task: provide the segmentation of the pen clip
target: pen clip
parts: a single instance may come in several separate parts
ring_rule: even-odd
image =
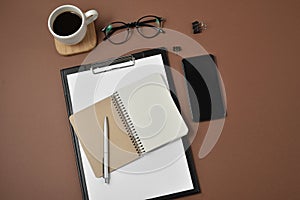
[[[102,173],[104,179],[104,167],[105,169],[104,162],[104,156],[102,159]]]

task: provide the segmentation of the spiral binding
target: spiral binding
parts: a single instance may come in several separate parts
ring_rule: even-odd
[[[118,92],[114,92],[112,96],[112,102],[117,112],[120,117],[123,124],[138,154],[140,155],[144,153],[145,153],[145,149],[140,139],[134,126],[126,109]]]

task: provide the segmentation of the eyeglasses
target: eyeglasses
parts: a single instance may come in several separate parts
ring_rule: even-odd
[[[128,23],[120,22],[113,22],[106,26],[101,30],[105,35],[104,41],[108,39],[111,43],[116,44],[121,44],[125,42],[129,39],[131,34],[130,33],[132,28],[137,28],[139,34],[146,38],[152,38],[156,36],[160,33],[164,33],[163,29],[162,28],[163,22],[166,20],[161,17],[159,17],[152,15],[148,15],[139,19],[135,22]],[[111,36],[114,35],[113,37]]]

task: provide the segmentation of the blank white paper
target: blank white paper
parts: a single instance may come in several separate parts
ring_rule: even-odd
[[[96,178],[93,173],[87,158],[80,143],[80,150],[85,178],[88,194],[90,200],[103,199],[127,199],[136,200],[147,199],[175,193],[193,189],[193,185],[182,141],[179,139],[165,146],[147,154],[143,157],[115,171],[110,174],[110,184],[105,184],[103,178]],[[161,55],[157,55],[135,60],[135,66],[112,71],[95,75],[90,70],[72,74],[67,76],[73,112],[77,112],[107,97],[120,88],[137,81],[153,73],[159,73],[167,80],[163,61]]]

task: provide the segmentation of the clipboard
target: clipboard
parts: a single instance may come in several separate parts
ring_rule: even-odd
[[[60,70],[66,104],[68,115],[69,116],[73,114],[73,110],[72,105],[71,96],[69,88],[67,76],[72,74],[84,72],[88,70],[95,75],[113,70],[118,70],[121,68],[131,67],[134,66],[136,61],[140,59],[152,56],[159,55],[162,57],[163,62],[168,84],[171,92],[171,95],[175,103],[180,111],[179,103],[176,97],[175,91],[175,87],[172,76],[171,71],[169,67],[169,63],[166,50],[161,48],[162,49],[156,49],[148,50],[115,59],[107,60],[103,62],[98,62],[64,69]],[[177,198],[201,192],[200,186],[198,180],[192,154],[188,139],[184,136],[181,140],[183,145],[185,149],[185,157],[188,167],[192,184],[192,188],[187,190],[182,191],[164,195],[152,198],[152,197],[147,199],[170,199]],[[85,178],[85,174],[83,166],[82,157],[82,153],[80,149],[80,145],[78,140],[71,125],[70,124],[70,129],[76,158],[76,162],[79,176],[83,199],[86,200],[90,199],[89,196],[89,192],[87,186],[87,181]],[[121,63],[126,63],[126,65],[119,67],[112,67]]]

